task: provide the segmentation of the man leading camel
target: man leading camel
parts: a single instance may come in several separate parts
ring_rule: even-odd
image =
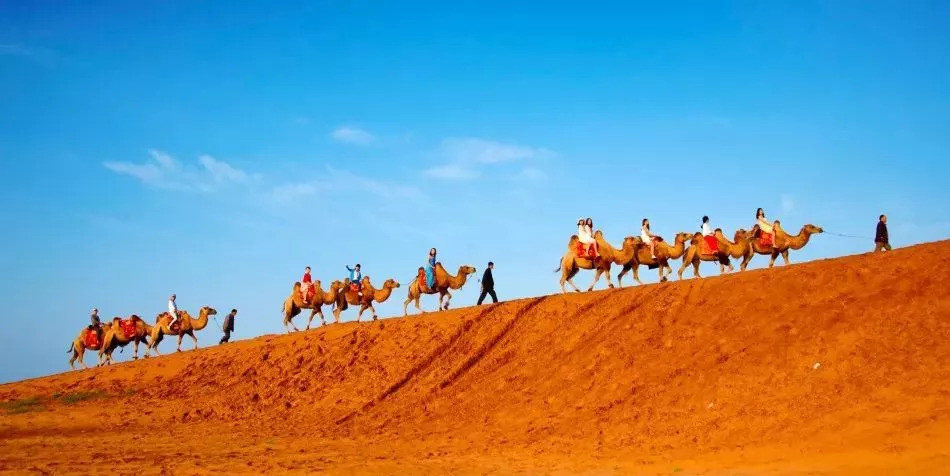
[[[874,252],[886,251],[890,251],[892,248],[889,242],[888,230],[886,225],[887,221],[886,215],[880,215],[876,230],[875,239],[875,245]]]

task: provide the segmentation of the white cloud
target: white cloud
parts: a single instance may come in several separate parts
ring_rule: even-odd
[[[793,210],[795,205],[794,198],[790,195],[781,195],[781,207],[784,212],[789,212]]]
[[[118,174],[131,176],[150,186],[158,188],[173,190],[184,190],[210,192],[214,190],[216,185],[231,183],[244,182],[251,178],[247,173],[224,162],[207,155],[200,156],[198,160],[200,167],[182,164],[168,153],[152,149],[149,153],[151,160],[142,163],[120,162],[111,161],[102,163],[104,167]]]
[[[364,194],[368,199],[375,199],[393,203],[400,205],[403,200],[419,201],[424,195],[421,190],[416,187],[396,184],[358,175],[349,171],[336,169],[327,165],[320,178],[303,182],[281,184],[273,188],[270,194],[272,199],[281,202],[292,202],[309,196],[324,195],[320,198],[333,199],[345,199]]]
[[[479,176],[478,172],[470,168],[457,164],[447,164],[434,167],[425,170],[424,175],[428,177],[441,179],[454,180],[463,180],[475,178]]]
[[[481,175],[480,169],[491,165],[522,161],[528,161],[549,158],[555,154],[550,150],[503,143],[475,138],[450,138],[444,140],[439,148],[438,153],[446,162],[442,164],[425,170],[424,174],[429,177],[452,180],[463,180],[476,178]],[[529,168],[525,170],[526,177],[539,178],[540,174],[538,169]]]
[[[331,132],[331,136],[335,141],[356,145],[367,145],[373,142],[374,138],[373,135],[366,131],[358,128],[350,127],[339,127]]]

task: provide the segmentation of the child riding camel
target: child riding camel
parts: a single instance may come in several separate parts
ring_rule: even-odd
[[[305,269],[305,272],[301,280],[301,287],[300,289],[302,300],[307,301],[309,291],[312,284],[311,269],[308,265]]]
[[[358,295],[361,299],[362,295],[361,282],[362,277],[361,272],[361,264],[356,264],[352,269],[347,265],[346,267],[349,272],[349,281],[357,290]]]

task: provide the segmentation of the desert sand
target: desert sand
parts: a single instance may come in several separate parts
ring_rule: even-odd
[[[406,318],[336,325],[290,335],[273,335],[166,356],[0,385],[0,472],[160,474],[251,473],[428,474],[542,473],[581,474],[948,474],[950,466],[950,304],[950,240],[873,255],[861,255],[717,277],[568,295],[552,295]],[[37,342],[61,353],[68,342]],[[206,334],[199,337],[204,344],[217,339]]]

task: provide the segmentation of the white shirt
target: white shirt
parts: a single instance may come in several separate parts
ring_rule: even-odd
[[[169,311],[173,316],[177,316],[177,307],[175,301],[169,299],[168,303],[168,307]]]
[[[702,235],[705,236],[709,236],[713,235],[713,233],[708,224],[709,223],[703,223],[702,226]]]
[[[645,226],[641,228],[641,238],[643,242],[648,243],[652,241],[652,239],[649,232]]]
[[[769,234],[773,233],[773,226],[764,218],[759,218],[758,220],[757,218],[757,223],[762,231]]]

